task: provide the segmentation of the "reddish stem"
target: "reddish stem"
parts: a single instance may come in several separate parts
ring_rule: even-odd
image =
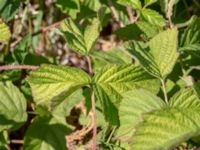
[[[24,65],[3,65],[5,66],[0,66],[0,71],[9,70],[23,69],[34,70],[38,69],[40,67],[38,66]]]

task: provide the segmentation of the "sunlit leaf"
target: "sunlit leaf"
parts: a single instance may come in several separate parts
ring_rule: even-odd
[[[1,32],[0,37],[0,42],[3,42],[9,40],[9,39],[11,36],[11,34],[9,28],[6,24],[1,21],[0,22],[0,34]]]
[[[156,11],[151,9],[143,8],[141,11],[141,15],[142,19],[143,19],[153,25],[163,26],[165,25],[165,21],[162,15],[157,12]]]
[[[31,87],[34,100],[37,105],[40,104],[45,104],[49,105],[53,102],[60,102],[59,98],[61,98],[66,97],[79,88],[90,83],[91,80],[89,75],[83,71],[77,68],[61,66],[48,65],[44,65],[39,69],[35,71],[34,70],[28,78],[28,81]]]
[[[113,124],[117,124],[118,122],[118,111],[117,109],[120,104],[122,96],[121,94],[126,91],[133,89],[139,88],[143,88],[147,89],[151,91],[157,92],[159,84],[159,82],[146,73],[141,67],[139,67],[132,65],[109,65],[107,66],[102,69],[96,74],[94,78],[95,86],[95,92],[97,97],[100,101],[103,108],[104,113],[106,120]]]

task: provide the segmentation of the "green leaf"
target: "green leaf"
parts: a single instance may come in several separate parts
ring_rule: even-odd
[[[143,33],[145,34],[147,38],[150,38],[154,36],[160,32],[161,31],[161,27],[156,25],[153,25],[145,21],[138,21],[132,24],[130,24],[122,28],[120,28],[113,33],[116,34],[116,35],[124,40],[134,40],[140,38],[139,36]]]
[[[154,3],[158,1],[156,0],[145,0],[145,7],[146,7],[153,4]]]
[[[154,112],[146,116],[144,120],[144,123],[140,124],[134,136],[133,137],[132,141],[134,141],[132,144],[132,149],[137,150],[145,150],[166,149],[171,149],[177,146],[182,142],[186,141],[190,138],[199,135],[199,130],[200,128],[198,124],[200,123],[200,115],[199,110],[194,110],[190,108],[187,108],[183,110],[174,108],[169,108],[167,109],[166,109]]]
[[[199,135],[200,123],[200,101],[197,96],[193,89],[186,89],[181,91],[174,95],[170,101],[169,107],[163,108],[162,109],[145,114],[143,118],[145,120],[136,127],[136,131],[133,136],[131,145],[132,149],[137,150],[143,150],[168,149],[172,149],[177,146],[181,143],[188,140],[192,137]]]
[[[190,88],[186,88],[188,89],[184,89],[175,94],[172,98],[171,98],[169,103],[170,107],[175,107],[182,108],[182,109],[190,107],[199,109],[200,107],[200,101],[198,96],[194,89]]]
[[[138,58],[140,62],[145,68],[148,72],[155,76],[159,78],[165,78],[172,70],[176,62],[178,56],[177,49],[178,37],[178,33],[177,29],[173,28],[175,29],[169,29],[165,31],[160,33],[150,40],[149,45],[149,47],[147,47],[147,45],[141,43],[137,43],[135,42],[131,44],[133,54]]]
[[[66,4],[66,0],[57,0],[56,3],[57,7],[61,8],[62,11],[67,12],[68,12],[69,9],[78,9],[78,5],[76,1],[77,0],[68,0]]]
[[[142,7],[140,0],[118,0],[117,2],[122,5],[127,6],[128,5],[136,9],[141,9]]]
[[[46,117],[39,117],[35,118],[31,125],[29,127],[26,133],[24,141],[24,150],[65,150],[67,149],[66,145],[66,141],[65,137],[69,132],[69,130],[66,125],[61,123],[54,118],[45,116]]]
[[[132,65],[108,65],[102,69],[96,74],[94,78],[95,86],[95,92],[97,99],[101,102],[106,120],[110,122],[112,124],[118,124],[118,117],[117,108],[119,105],[121,101],[122,96],[121,94],[126,91],[137,88],[143,88],[147,89],[151,91],[157,92],[159,87],[158,81],[154,79],[149,75],[140,67],[139,67]]]
[[[168,0],[159,0],[159,2],[161,7],[162,13],[163,11],[166,15],[167,11]]]
[[[81,2],[80,9],[81,10],[77,17],[79,19],[80,19],[84,18],[89,20],[90,19],[96,17],[98,11],[102,5],[100,1],[101,0],[90,1],[92,0],[85,0]]]
[[[64,98],[63,102],[62,102],[56,107],[55,108],[52,112],[52,116],[53,114],[54,118],[58,118],[56,119],[60,121],[61,122],[62,120],[64,124],[66,121],[66,117],[71,115],[70,114],[70,113],[72,109],[73,108],[84,99],[83,94],[82,96],[82,91],[83,90],[79,89],[73,93],[69,96]]]
[[[184,32],[181,37],[180,48],[179,50],[185,52],[189,53],[190,54],[195,54],[199,56],[200,54],[200,18],[196,18],[193,22]]]
[[[142,116],[146,113],[161,109],[162,108],[166,105],[165,104],[160,98],[148,91],[143,89],[137,89],[130,91],[126,92],[123,94],[123,98],[119,108],[119,112],[120,126],[117,132],[117,138],[121,139],[122,141],[126,140],[128,141],[132,136],[135,131],[135,127],[141,122],[143,121]]]
[[[141,31],[138,27],[136,23],[132,23],[134,24],[130,24],[124,27],[120,28],[113,33],[115,34],[119,37],[125,40],[132,40],[138,38],[141,33]]]
[[[68,14],[69,15],[74,19],[78,18],[77,17],[77,13],[81,12],[80,11],[80,2],[76,0],[66,0],[68,1],[64,0],[57,0],[56,2],[56,6],[64,13]]]
[[[60,29],[64,34],[64,36],[67,41],[69,47],[77,52],[81,54],[85,54],[87,53],[87,49],[85,43],[85,42],[82,31],[80,29],[73,21],[72,19],[66,19],[61,25]]]
[[[52,102],[57,103],[59,103],[61,98],[65,97],[73,92],[79,88],[88,84],[91,82],[90,76],[88,74],[81,70],[77,68],[61,66],[48,65],[44,65],[39,69],[35,71],[33,71],[29,77],[27,79],[31,87],[33,96],[35,101],[37,105],[39,104],[43,104],[52,105]]]
[[[1,32],[0,37],[0,42],[2,42],[6,41],[10,39],[11,35],[9,28],[6,24],[1,21],[0,22],[0,34]]]
[[[127,55],[127,54],[122,51],[122,49],[117,48],[113,48],[113,49],[106,51],[94,51],[92,54],[93,61],[94,65],[94,69],[97,70],[99,70],[106,65],[111,64],[116,64],[121,65],[126,64],[130,64],[132,61],[131,57]]]
[[[0,131],[4,130],[5,129],[10,129],[14,130],[19,128],[27,119],[26,106],[26,100],[23,95],[19,90],[19,89],[9,82],[6,82],[4,85],[1,81],[0,86],[0,108]]]
[[[94,19],[91,24],[87,26],[84,32],[84,38],[86,45],[87,50],[88,52],[91,51],[93,47],[96,42],[97,38],[98,39],[100,31],[100,23],[98,19]]]
[[[0,133],[0,149],[3,150],[8,150],[8,146],[10,142],[9,140],[9,136],[8,131],[4,131]]]
[[[174,28],[163,32],[154,37],[149,43],[150,51],[155,60],[156,63],[159,69],[161,76],[163,77],[169,74],[172,70],[176,62],[178,56],[177,51],[178,37],[178,33],[177,29]]]
[[[0,0],[0,16],[3,17],[4,20],[8,21],[12,19],[13,19],[13,18],[15,15],[17,11],[20,6],[20,0]]]
[[[151,9],[149,9],[143,8],[141,11],[141,15],[142,19],[148,22],[153,25],[162,26],[160,27],[165,26],[165,21],[162,15],[161,15],[157,12]]]
[[[141,31],[145,34],[147,38],[151,38],[158,34],[161,30],[162,29],[158,26],[154,25],[153,26],[149,23],[144,21],[139,21],[135,23]]]
[[[99,20],[95,19],[93,20],[91,24],[87,26],[84,32],[82,32],[78,26],[74,23],[72,19],[68,19],[63,22],[65,23],[62,23],[60,29],[64,34],[65,38],[67,41],[69,47],[79,53],[83,55],[87,55],[92,49],[99,35],[100,31],[100,24]]]

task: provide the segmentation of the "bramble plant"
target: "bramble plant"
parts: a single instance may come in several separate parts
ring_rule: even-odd
[[[0,150],[16,150],[20,149],[29,150],[86,150],[108,149],[113,150],[151,150],[194,149],[200,146],[200,90],[199,77],[200,69],[199,65],[200,49],[200,3],[196,0],[189,1],[183,0],[78,0],[49,0],[45,1],[15,0],[0,0],[0,64],[0,80]]]

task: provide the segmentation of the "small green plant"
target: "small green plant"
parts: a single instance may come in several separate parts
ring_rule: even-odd
[[[1,17],[0,26],[0,41],[2,45],[2,51],[0,57],[1,66],[0,83],[0,149],[18,149],[18,143],[25,150],[67,150],[80,149],[147,150],[168,150],[176,148],[195,148],[199,146],[200,126],[200,100],[199,67],[200,45],[200,19],[198,15],[200,5],[198,1],[189,2],[185,1],[171,0],[160,1],[156,0],[120,0],[116,1],[108,0],[79,0],[57,0],[53,6],[39,1],[31,3],[27,1],[0,1],[0,13]],[[38,45],[43,44],[43,48],[54,50],[58,48],[56,42],[67,45],[68,49],[73,50],[74,54],[86,62],[86,68],[75,65],[73,66],[61,65],[60,57],[48,51],[36,56]],[[111,36],[115,37],[116,47],[109,51],[102,51],[99,42],[105,37],[101,34],[110,22],[117,24],[118,28]],[[61,16],[62,20],[46,27],[41,27],[42,19],[46,17],[51,20],[54,16],[43,15],[46,5],[59,14],[68,16]],[[40,10],[31,18],[28,9],[35,4]],[[11,21],[26,24],[19,27],[19,31],[11,30]],[[187,21],[179,12],[183,7],[187,9],[184,13],[188,15]],[[28,31],[26,35],[14,41],[26,27]],[[190,16],[189,4],[197,15]],[[18,139],[12,139],[19,133]],[[36,24],[33,29],[32,21]],[[51,44],[48,44],[48,37]],[[46,46],[43,42],[47,42]]]

